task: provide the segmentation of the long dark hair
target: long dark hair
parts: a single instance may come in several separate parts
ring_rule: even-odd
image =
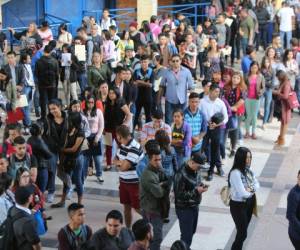
[[[20,167],[17,171],[16,173],[16,177],[13,185],[15,189],[16,188],[20,186],[20,180],[21,176],[24,172],[28,172],[30,175],[30,172],[28,168],[24,167]]]
[[[82,120],[81,115],[79,112],[69,112],[68,117],[69,132],[71,132],[74,127],[77,131],[78,130],[80,129]]]
[[[155,134],[155,139],[158,143],[161,149],[166,151],[167,154],[170,154],[171,152],[170,142],[170,138],[166,131],[164,130],[158,130]]]
[[[115,95],[116,93],[116,97],[115,104],[116,104],[120,101],[121,97],[121,95],[120,91],[118,87],[110,87],[109,90],[109,92],[112,91],[114,91]],[[112,102],[109,97],[109,93],[108,94],[108,104],[112,105]]]
[[[290,49],[286,49],[283,56],[283,62],[284,66],[287,66],[288,55],[289,53],[293,53],[294,52]]]
[[[95,117],[97,114],[96,100],[95,96],[91,95],[88,95],[86,99],[85,100],[85,107],[83,111],[83,112],[87,117],[88,107],[87,109],[88,101],[91,99],[95,100],[94,101],[94,105],[92,109],[90,115],[92,116],[90,117]]]
[[[239,147],[237,151],[236,152],[233,165],[230,171],[230,172],[236,169],[240,170],[242,174],[246,175],[245,174],[246,166],[247,154],[250,153],[252,159],[252,154],[250,150],[246,147]]]

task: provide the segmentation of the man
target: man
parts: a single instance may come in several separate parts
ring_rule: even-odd
[[[103,11],[102,17],[100,21],[100,24],[101,30],[109,30],[109,27],[113,25],[116,26],[116,22],[110,17],[109,16],[110,12],[109,14],[109,10],[108,8],[104,8]]]
[[[135,70],[139,68],[140,68],[140,60],[134,56],[134,48],[132,46],[128,45],[126,45],[125,48],[125,56],[121,63],[122,64],[127,67],[132,68],[130,69]]]
[[[158,41],[159,41],[158,45],[159,51],[163,58],[163,66],[168,67],[172,57],[174,54],[178,54],[177,48],[169,43],[169,39],[168,35],[164,33],[160,33],[158,37]]]
[[[126,70],[125,68],[121,66],[117,66],[115,70],[116,74],[115,79],[113,80],[111,85],[119,88],[121,96],[125,101],[128,106],[132,101],[131,98],[131,88],[127,82],[125,81],[126,79]]]
[[[256,44],[256,50],[259,50],[259,46],[262,44],[265,51],[266,49],[268,44],[267,43],[268,28],[270,17],[270,15],[266,7],[265,8],[265,4],[263,1],[259,1],[261,2],[258,2],[258,5],[255,10],[255,13],[257,17],[258,23],[259,33],[257,37],[258,38]]]
[[[212,82],[207,80],[203,80],[201,84],[202,84],[202,88],[203,90],[199,95],[200,100],[204,98],[206,96],[208,96],[210,87],[212,83]]]
[[[205,97],[201,100],[200,106],[200,110],[203,114],[205,118],[208,122],[207,133],[205,136],[203,148],[205,149],[207,157],[210,158],[210,168],[208,174],[207,180],[210,181],[212,180],[215,166],[217,167],[218,173],[221,176],[226,176],[221,166],[220,153],[221,129],[220,127],[226,124],[228,120],[228,116],[226,107],[223,101],[219,98],[220,94],[220,87],[216,84],[211,84],[209,95]],[[223,120],[217,122],[212,120],[213,117],[219,114],[222,116]]]
[[[144,155],[140,144],[131,137],[131,133],[128,127],[124,125],[122,125],[117,128],[116,133],[117,140],[121,144],[117,152],[116,158],[114,161],[114,165],[116,165],[119,170],[120,181],[120,185],[119,189],[120,193],[120,203],[123,204],[124,208],[125,225],[129,228],[131,228],[132,220],[132,207],[139,213],[140,206],[139,201],[139,181],[136,170],[136,167],[142,159]]]
[[[41,243],[37,231],[36,222],[29,207],[29,206],[33,201],[34,187],[32,185],[28,186],[18,187],[15,193],[15,197],[16,205],[8,212],[14,221],[14,218],[18,218],[13,224],[13,228],[14,236],[18,250],[38,250],[42,249]]]
[[[132,243],[128,249],[129,250],[147,250],[149,249],[150,241],[152,240],[153,236],[153,228],[151,224],[146,220],[142,219],[139,219],[133,224],[132,229],[133,233],[135,237],[135,241]]]
[[[35,74],[37,78],[38,85],[40,98],[41,114],[42,119],[46,118],[48,101],[52,99],[56,98],[57,93],[57,89],[59,77],[59,68],[58,61],[50,55],[51,51],[51,47],[47,44],[44,49],[44,53],[42,57],[36,62],[35,70]]]
[[[242,59],[241,63],[241,67],[243,72],[244,77],[247,77],[249,72],[251,63],[256,59],[256,52],[254,46],[247,46],[246,50],[246,54]]]
[[[80,38],[81,40],[83,45],[85,45],[86,51],[86,56],[87,54],[86,61],[87,66],[91,66],[92,64],[93,44],[94,46],[93,42],[88,36],[85,28],[81,27],[77,29],[77,34]]]
[[[180,171],[175,174],[174,183],[175,207],[177,216],[179,220],[179,225],[181,234],[181,238],[186,244],[189,249],[191,245],[194,233],[196,232],[198,221],[199,207],[201,200],[203,192],[206,192],[208,187],[202,183],[200,171],[200,166],[204,164],[206,159],[199,154],[193,155],[191,159],[186,162],[182,167]]]
[[[99,29],[100,29],[98,25],[96,24],[95,24],[91,26],[91,37],[93,44],[93,52],[97,52],[102,53],[103,40],[101,34],[99,34]]]
[[[218,39],[217,40],[218,46],[220,49],[230,45],[229,44],[231,39],[231,32],[230,27],[226,24],[225,23],[225,18],[226,18],[225,14],[222,13],[218,15],[217,20],[216,28],[218,32],[217,35]]]
[[[163,121],[163,114],[162,110],[158,109],[152,113],[152,121],[148,123],[145,123],[143,126],[141,134],[141,144],[144,146],[147,142],[149,140],[155,139],[155,135],[158,130],[163,130],[167,132],[171,141],[171,127]]]
[[[246,48],[248,45],[252,45],[253,43],[255,32],[255,25],[253,19],[249,14],[247,9],[242,9],[240,13],[241,19],[239,32],[241,37],[241,45],[244,56],[246,53]]]
[[[295,248],[295,250],[299,250],[300,248],[300,219],[299,215],[300,201],[300,169],[298,172],[297,179],[297,183],[290,191],[287,198],[287,207],[286,218],[287,218],[289,222],[289,226],[288,231],[290,239],[292,243]]]
[[[136,102],[136,110],[133,127],[135,128],[135,127],[138,123],[139,118],[142,108],[144,108],[146,118],[146,122],[150,122],[151,120],[151,111],[153,98],[152,97],[152,92],[154,80],[154,75],[153,70],[149,65],[149,61],[148,56],[144,55],[142,55],[140,61],[141,65],[140,69],[135,70],[133,77],[134,81],[138,88],[138,94]]]
[[[117,33],[117,31],[118,31],[116,26],[115,25],[111,25],[109,28],[110,36],[111,34],[111,40],[113,40],[116,46],[116,48],[118,48],[118,44],[120,40],[120,38]]]
[[[181,66],[181,60],[180,55],[176,54],[172,56],[172,63],[171,68],[166,71],[161,81],[160,88],[158,96],[158,101],[159,105],[164,92],[165,92],[165,122],[171,126],[173,112],[177,109],[185,110],[187,103],[187,96],[188,92],[187,91],[192,89],[194,84],[192,76],[190,71],[186,68]]]
[[[106,219],[106,223],[105,227],[101,229],[94,233],[92,237],[91,242],[92,249],[97,250],[126,250],[134,240],[134,237],[132,233],[128,228],[122,227],[123,222],[123,218],[121,213],[117,210],[112,210],[107,214]]]
[[[25,140],[23,136],[19,136],[14,139],[15,154],[14,152],[9,158],[9,167],[8,172],[11,177],[15,180],[17,171],[20,167],[24,167],[30,170],[31,178],[34,184],[35,183],[37,176],[37,166],[38,168],[37,160],[34,155],[30,155],[27,151],[27,145]]]
[[[4,67],[5,73],[6,71],[10,79],[12,79],[16,84],[17,85],[23,86],[25,83],[25,74],[23,69],[17,62],[16,53],[13,51],[9,51],[7,54],[7,63]]]
[[[1,31],[0,33],[0,50],[1,48],[0,55],[0,67],[3,67],[4,63],[4,59],[6,52],[7,54],[8,49],[8,45],[7,38],[4,32]],[[2,28],[2,22],[0,22],[0,30],[2,30],[3,26]]]
[[[295,16],[294,10],[289,6],[288,2],[282,2],[282,8],[280,8],[277,14],[280,24],[279,28],[281,41],[284,48],[289,49],[290,49],[290,41],[292,38],[292,29],[293,20]]]
[[[88,246],[88,242],[91,238],[92,234],[92,229],[88,226],[84,224],[85,220],[85,214],[84,205],[76,203],[71,203],[68,208],[68,213],[70,221],[67,225],[60,229],[58,236],[58,242],[59,246],[58,247],[59,250],[71,250],[79,248],[84,246]]]
[[[92,29],[95,25],[97,28],[97,33],[100,37],[101,35],[101,27],[98,25],[94,16],[90,16],[89,18],[90,30],[88,33],[92,33]]]
[[[190,33],[188,33],[185,37],[185,42],[186,47],[185,54],[183,62],[183,65],[189,69],[194,79],[196,79],[196,71],[197,53],[197,47],[195,43],[193,42],[194,38],[192,34]]]
[[[7,173],[9,165],[9,162],[8,162],[7,158],[3,157],[4,156],[0,156],[0,174],[5,173]]]
[[[143,218],[152,224],[153,228],[153,239],[150,244],[150,250],[160,250],[160,246],[163,238],[162,230],[163,224],[163,219],[168,218],[165,210],[169,203],[169,197],[170,185],[168,180],[162,169],[161,163],[161,159],[160,150],[158,147],[151,147],[151,150],[146,151],[149,158],[149,164],[147,168],[143,171],[140,181],[140,202]]]
[[[184,112],[184,119],[190,126],[192,130],[192,155],[198,153],[200,153],[203,139],[206,133],[207,129],[207,121],[206,121],[204,116],[198,108],[200,103],[199,94],[194,92],[191,92],[189,96],[189,103],[188,107]]]
[[[276,33],[274,34],[273,34],[271,47],[275,49],[276,54],[275,57],[280,58],[278,59],[282,60],[284,54],[284,50],[282,44],[281,37],[280,39],[280,34]]]
[[[132,22],[131,24],[130,22],[129,29],[130,39],[132,39],[134,43],[134,50],[137,51],[138,47],[138,46],[143,45],[145,46],[147,44],[145,38],[144,34],[142,32],[138,31],[137,26],[138,28],[138,23],[136,22]]]

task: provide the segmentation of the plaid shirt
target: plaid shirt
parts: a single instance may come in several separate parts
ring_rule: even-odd
[[[190,110],[189,108],[186,108],[184,112],[184,117],[185,121],[189,124],[192,130],[192,137],[197,136],[201,133],[207,131],[207,122],[204,116],[198,108],[197,112],[193,114]],[[192,151],[193,152],[198,151],[201,149],[202,141],[202,139],[198,144],[193,146]]]
[[[154,128],[154,125],[152,121],[151,122],[144,124],[143,129],[142,127],[141,137],[141,141],[147,141],[151,139],[155,139],[155,134],[158,130],[162,130],[166,131],[170,138],[171,140],[171,127],[167,124],[165,122],[161,122],[161,124],[160,128]]]

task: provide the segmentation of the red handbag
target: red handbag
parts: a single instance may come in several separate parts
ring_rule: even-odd
[[[288,106],[291,109],[298,108],[300,105],[295,91],[291,91],[293,92],[290,92],[287,100]]]

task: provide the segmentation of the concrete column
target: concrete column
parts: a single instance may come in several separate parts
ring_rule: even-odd
[[[137,0],[137,21],[140,26],[143,20],[150,20],[150,17],[153,15],[157,15],[157,4],[158,0]]]

